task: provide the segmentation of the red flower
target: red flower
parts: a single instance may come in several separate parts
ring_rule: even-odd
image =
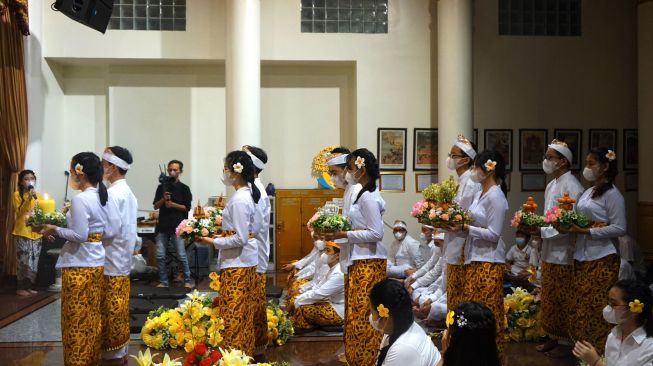
[[[220,352],[216,350],[213,350],[210,355],[210,360],[211,358],[212,362],[216,362],[220,360],[221,356]]]
[[[185,362],[186,363],[189,365],[194,365],[196,360],[196,357],[194,352],[192,352],[187,355]]]
[[[194,351],[199,355],[202,356],[206,353],[207,349],[206,345],[200,343],[200,344],[195,345]]]
[[[183,366],[192,366],[192,364],[188,362],[188,360],[186,360],[185,362],[184,360]]]
[[[212,361],[210,358],[206,358],[201,361],[200,362],[199,366],[211,366],[213,362]]]

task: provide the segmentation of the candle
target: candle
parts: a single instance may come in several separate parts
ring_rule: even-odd
[[[38,200],[38,204],[41,209],[42,209],[44,213],[51,213],[55,211],[55,203],[54,199],[48,198],[50,197],[46,194],[45,193],[42,199]]]

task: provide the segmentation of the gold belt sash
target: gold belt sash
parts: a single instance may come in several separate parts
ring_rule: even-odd
[[[86,242],[96,243],[97,242],[101,242],[102,234],[103,233],[89,233],[87,238]]]
[[[215,234],[219,237],[227,237],[236,235],[238,233],[235,231],[228,230],[224,230],[220,232],[218,232]],[[254,238],[254,233],[250,231],[248,233],[248,239],[250,239],[250,240]]]

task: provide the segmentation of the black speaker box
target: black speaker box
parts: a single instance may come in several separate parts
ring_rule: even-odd
[[[70,18],[78,22],[102,33],[105,33],[107,27],[113,11],[113,0],[56,0],[53,7]]]

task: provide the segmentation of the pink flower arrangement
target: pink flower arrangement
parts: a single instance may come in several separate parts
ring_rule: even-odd
[[[217,216],[214,221],[216,226],[221,226],[222,220],[222,216]]]
[[[188,225],[189,221],[188,219],[185,219],[181,221],[181,222],[177,227],[175,230],[175,232],[176,236],[180,236],[182,232],[186,232],[186,228],[190,228],[192,232],[192,228]]]
[[[522,216],[522,211],[520,210],[518,211],[516,211],[511,221],[511,226],[516,228],[517,227],[519,226]]]
[[[202,228],[200,234],[201,232],[202,237],[206,237],[210,234],[209,233],[208,229],[204,228]]]
[[[424,201],[417,201],[413,206],[411,212],[411,216],[416,217],[421,214],[423,213],[424,209],[428,207],[428,204]],[[423,206],[426,205],[426,207]]]
[[[556,222],[561,218],[563,213],[561,208],[557,206],[554,206],[545,212],[544,217],[544,222],[548,224],[552,224]]]
[[[440,215],[440,219],[443,221],[449,221],[449,215],[445,213],[445,214]]]

